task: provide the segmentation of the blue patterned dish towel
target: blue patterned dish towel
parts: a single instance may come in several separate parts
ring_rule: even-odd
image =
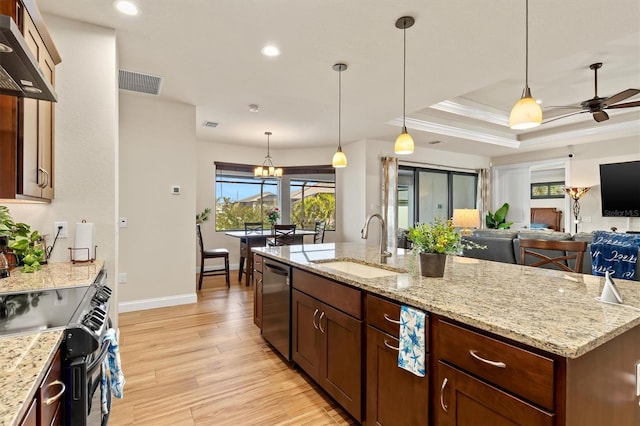
[[[425,341],[425,312],[406,306],[401,306],[400,321],[399,343],[398,366],[420,377],[425,377],[425,354],[426,350]]]
[[[107,397],[109,391],[116,397],[123,398],[123,390],[125,383],[125,379],[121,367],[121,362],[116,330],[110,328],[103,338],[103,344],[109,345],[109,349],[107,355],[104,359],[102,365],[101,399],[102,405],[102,414],[108,414],[108,410]]]
[[[638,251],[640,247],[640,236],[635,234],[622,234],[603,231],[595,231],[590,249],[590,253],[592,262],[592,275],[605,276],[605,272],[609,271],[613,277],[629,280],[633,280],[635,275],[636,264],[638,260]]]

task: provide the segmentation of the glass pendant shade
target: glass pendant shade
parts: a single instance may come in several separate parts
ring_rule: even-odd
[[[346,156],[342,151],[340,148],[333,156],[332,162],[332,166],[335,168],[343,168],[347,166],[347,160]]]
[[[406,126],[402,132],[396,139],[394,149],[394,153],[401,155],[406,154],[410,154],[414,152],[414,142],[412,137],[407,131]]]
[[[518,130],[529,129],[538,126],[542,123],[542,108],[531,95],[530,88],[526,87],[522,97],[516,103],[513,107],[510,114],[510,128]]]

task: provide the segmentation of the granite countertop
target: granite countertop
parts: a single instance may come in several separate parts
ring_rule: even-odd
[[[596,298],[600,295],[605,278],[456,256],[448,256],[444,278],[430,278],[419,276],[417,258],[399,248],[383,267],[403,272],[397,275],[374,278],[363,278],[327,268],[320,262],[337,259],[351,259],[370,264],[379,264],[378,248],[356,243],[335,243],[292,246],[253,248],[255,252],[363,290],[395,300],[555,354],[571,358],[577,358],[630,329],[640,325],[640,286],[635,281],[615,280],[625,305],[612,305],[599,302]]]
[[[7,426],[19,424],[37,390],[38,386],[43,379],[62,338],[63,332],[59,330],[27,335],[4,337],[0,336],[0,390],[0,426]]]
[[[104,266],[104,260],[98,259],[93,262],[81,263],[74,264],[70,262],[55,262],[44,265],[41,270],[30,273],[23,273],[20,267],[11,271],[11,276],[0,280],[0,294],[25,292],[67,287],[78,287],[90,285],[95,279],[97,275]]]

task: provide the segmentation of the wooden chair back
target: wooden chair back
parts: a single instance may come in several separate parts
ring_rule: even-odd
[[[531,239],[519,239],[520,249],[520,264],[536,267],[549,264],[554,265],[560,269],[569,272],[582,272],[582,267],[583,259],[587,246],[587,242],[583,241],[579,241]],[[558,255],[541,253],[535,250],[547,250],[557,252]],[[534,262],[527,264],[527,256],[535,258]],[[569,260],[575,260],[574,269],[569,266]]]
[[[315,232],[313,240],[314,244],[319,243],[323,243],[324,241],[326,225],[326,222],[320,221],[316,221],[315,224],[314,228],[314,232]]]
[[[295,236],[296,224],[275,224],[274,227],[274,232],[273,245],[278,246],[286,245],[290,245],[294,243]]]
[[[264,226],[262,222],[244,222],[245,234],[252,233],[262,232],[263,230],[263,226]]]

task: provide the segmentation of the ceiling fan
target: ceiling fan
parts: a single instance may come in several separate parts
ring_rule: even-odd
[[[594,71],[594,77],[595,96],[580,103],[579,106],[569,106],[549,107],[552,108],[577,109],[581,110],[572,113],[557,117],[544,121],[546,123],[571,116],[588,112],[591,113],[596,122],[601,122],[609,119],[609,116],[605,110],[610,109],[615,109],[635,107],[640,106],[640,101],[636,101],[620,104],[619,102],[636,95],[640,93],[640,89],[627,89],[616,94],[610,97],[599,97],[597,93],[598,87],[597,70],[602,67],[602,62],[590,64],[589,68]]]

